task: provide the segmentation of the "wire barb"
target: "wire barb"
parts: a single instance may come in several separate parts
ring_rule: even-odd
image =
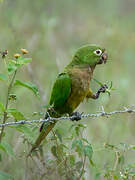
[[[0,127],[8,126],[19,125],[28,124],[37,123],[50,122],[63,120],[67,120],[67,119],[71,120],[75,117],[73,116],[65,116],[58,118],[54,118],[49,116],[47,119],[33,120],[29,121],[31,120],[22,120],[15,122],[10,122],[2,124],[0,124]],[[92,114],[83,114],[82,112],[81,117],[82,118],[96,118],[101,116],[102,117],[108,117],[115,114],[131,113],[135,113],[135,110],[133,110],[129,108],[124,108],[124,110],[118,110],[110,112],[105,112],[103,107],[102,106],[102,111],[98,113]]]

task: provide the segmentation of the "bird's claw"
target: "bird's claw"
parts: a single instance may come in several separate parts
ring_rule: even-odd
[[[105,93],[108,88],[109,87],[105,84],[102,86],[101,87],[98,91],[98,93],[102,93],[100,92]]]
[[[77,121],[81,120],[82,113],[76,112],[74,112],[70,115],[72,116],[71,120],[73,121]]]

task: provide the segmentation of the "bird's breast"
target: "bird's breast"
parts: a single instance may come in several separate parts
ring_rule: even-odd
[[[67,103],[70,107],[72,112],[73,111],[75,110],[73,109],[76,109],[78,105],[82,102],[88,93],[89,89],[90,81],[92,77],[92,69],[91,71],[90,67],[86,67],[88,68],[73,68],[69,74],[71,78],[71,93],[67,101]]]

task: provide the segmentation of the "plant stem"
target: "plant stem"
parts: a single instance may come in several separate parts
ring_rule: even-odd
[[[85,164],[86,160],[86,154],[84,157],[82,170],[81,171],[80,175],[78,179],[80,180],[82,176],[84,173]]]
[[[8,117],[7,116],[7,111],[9,102],[9,98],[10,92],[12,88],[12,86],[14,82],[17,71],[17,69],[14,73],[10,83],[8,87],[7,95],[6,99],[5,110],[3,117],[3,122],[1,123],[5,123]],[[2,137],[4,130],[5,127],[3,126],[0,133],[0,144],[2,140]]]
[[[114,164],[113,171],[116,171],[118,165],[119,159],[119,152],[117,151],[115,152],[116,160]]]

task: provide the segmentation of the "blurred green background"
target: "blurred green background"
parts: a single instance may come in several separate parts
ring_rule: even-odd
[[[80,105],[78,109],[80,112],[91,113],[95,113],[100,110],[103,105],[106,111],[111,111],[134,105],[135,99],[134,88],[135,90],[135,23],[135,0],[93,0],[45,0],[11,0],[3,0],[0,4],[0,50],[9,49],[9,57],[15,53],[20,51],[20,48],[25,48],[29,50],[29,55],[33,60],[31,64],[21,70],[17,75],[17,79],[36,83],[39,88],[41,99],[39,100],[30,92],[22,88],[13,90],[17,93],[18,99],[15,106],[27,116],[30,116],[35,111],[40,111],[43,105],[47,105],[52,85],[57,75],[71,59],[76,49],[85,44],[91,43],[98,44],[107,49],[109,56],[107,64],[97,67],[94,73],[94,77],[103,83],[109,81],[113,81],[113,87],[117,89],[111,93],[111,97],[103,94],[97,101],[91,100]],[[117,144],[123,142],[129,144],[134,144],[135,128],[134,115],[125,115],[118,115],[107,118],[87,119],[82,120],[87,126],[86,136],[94,147],[100,148],[104,143]],[[18,179],[25,179],[24,174],[25,164],[23,160],[23,156],[18,155],[25,150],[23,143],[18,140],[19,135],[14,132],[12,128],[7,128],[8,134],[7,139],[14,148],[18,158],[14,160],[3,161],[0,170],[6,171],[14,175]],[[107,163],[113,161],[113,157],[111,153],[107,151],[95,151],[94,158],[101,169]],[[126,154],[125,164],[134,162],[135,153],[131,151]],[[0,83],[1,93],[0,98],[4,103],[4,98],[5,87]],[[92,179],[92,173],[88,165],[88,170],[86,174],[86,179]],[[91,86],[95,93],[99,86],[92,80]],[[1,66],[0,70],[3,71]],[[65,122],[63,122],[63,128]]]

